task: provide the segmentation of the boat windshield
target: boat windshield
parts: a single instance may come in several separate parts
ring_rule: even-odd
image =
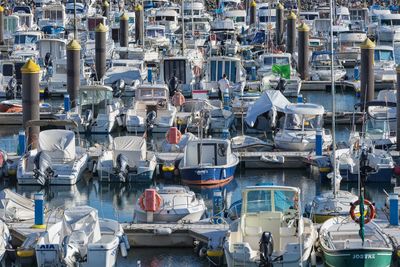
[[[389,50],[375,50],[374,53],[374,59],[377,61],[393,61],[394,59],[393,55],[393,51]]]
[[[246,207],[246,212],[250,213],[261,212],[283,212],[290,209],[298,209],[298,197],[296,191],[282,190],[252,190],[247,192]]]
[[[33,44],[37,42],[38,38],[38,36],[36,35],[16,35],[14,39],[14,44]]]
[[[106,108],[108,103],[113,101],[112,100],[112,92],[103,90],[82,90],[80,93],[80,102],[81,110],[82,108],[81,114],[85,114],[86,109],[87,110],[92,110],[96,118],[98,114],[106,114]]]
[[[289,130],[314,131],[322,128],[322,115],[308,115],[290,114],[286,114],[285,125],[285,129]]]
[[[149,88],[147,89],[140,89],[139,94],[141,99],[154,99],[152,98],[161,99],[159,98],[166,99],[167,97],[165,91],[166,90],[160,90]]]
[[[366,126],[366,133],[370,135],[382,135],[385,133],[389,133],[390,131],[390,126],[387,120],[382,120],[369,118],[367,121]]]
[[[55,20],[63,20],[63,11],[61,10],[45,10],[44,14],[44,18],[46,19]]]
[[[276,18],[275,16],[271,16],[271,20],[269,20],[269,16],[268,15],[266,16],[259,16],[259,22],[262,23],[272,22],[276,22]]]
[[[384,26],[400,26],[400,20],[398,19],[382,19],[381,21],[381,25]]]
[[[274,64],[281,65],[286,65],[290,64],[289,62],[289,58],[287,57],[265,57],[264,60],[264,65],[276,65]]]
[[[147,29],[146,32],[146,36],[149,37],[164,37],[165,33],[164,35],[164,30],[162,29]]]

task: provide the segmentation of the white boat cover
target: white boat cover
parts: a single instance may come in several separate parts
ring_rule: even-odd
[[[105,76],[104,81],[105,84],[109,85],[119,80],[124,80],[126,84],[131,84],[135,81],[138,80],[142,83],[142,79],[141,75],[140,70],[131,66],[126,66],[128,67],[114,67],[109,70],[108,71]]]
[[[95,243],[101,239],[101,234],[97,208],[96,209],[89,206],[76,206],[66,210],[64,212],[61,231],[61,237],[71,235],[72,232],[77,231],[81,231],[85,233],[88,239],[88,243]]]
[[[136,162],[146,159],[147,148],[145,139],[143,137],[135,136],[123,136],[114,138],[113,145],[114,154],[113,155],[113,161],[115,162],[119,153],[123,155],[128,159],[128,163],[130,167],[136,166]]]
[[[247,114],[245,120],[245,121],[250,127],[254,127],[258,116],[273,109],[280,112],[284,112],[285,107],[290,103],[288,99],[278,90],[265,90],[254,104],[248,108]]]
[[[45,151],[49,155],[53,162],[60,163],[66,163],[71,161],[75,159],[76,154],[75,147],[75,136],[74,132],[69,130],[56,129],[54,130],[48,130],[40,132],[39,136],[39,140],[38,151]]]
[[[0,206],[2,218],[5,221],[20,221],[29,220],[34,218],[34,201],[12,191],[8,189],[3,189],[0,193]]]
[[[2,261],[5,254],[9,245],[11,238],[9,230],[7,226],[4,222],[0,220],[0,261]]]

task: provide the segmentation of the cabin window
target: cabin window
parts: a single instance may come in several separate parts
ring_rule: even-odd
[[[223,63],[222,61],[218,61],[217,65],[218,64],[217,80],[220,80],[222,78],[223,74]]]
[[[27,6],[16,6],[15,8],[14,6],[13,13],[20,13],[18,12],[23,13],[30,14],[31,12],[30,8]]]
[[[266,16],[261,16],[259,17],[259,21],[263,23],[264,21],[264,23],[271,22],[276,22],[276,18],[275,16],[271,16],[271,20],[269,20],[269,16],[268,15]]]
[[[186,84],[186,64],[185,60],[181,59],[172,59],[168,60],[164,60],[164,80],[167,84],[174,74],[183,84]]]
[[[14,64],[15,72],[15,76],[17,80],[21,80],[22,78],[21,70],[22,66],[26,63],[24,62],[19,62]]]
[[[225,61],[225,74],[227,74],[228,78],[227,76],[228,80],[232,80],[231,74],[230,70],[231,62],[227,61]]]
[[[371,118],[367,120],[366,129],[366,133],[370,134],[371,135],[378,135],[382,136],[386,133],[390,132],[390,126],[387,120],[383,119],[379,120],[380,119],[373,119]]]
[[[11,17],[7,19],[6,18],[4,19],[5,27],[6,31],[11,32],[15,32],[17,28],[18,24],[18,19],[15,19]]]
[[[216,61],[211,61],[211,81],[215,81],[217,80],[216,76],[217,78],[216,65]]]
[[[231,63],[230,74],[229,80],[233,82],[236,82],[236,62],[232,61]]]
[[[245,22],[245,17],[236,17],[236,22],[238,23]]]
[[[37,42],[38,38],[36,35],[16,35],[14,39],[14,44],[32,44]]]
[[[161,16],[156,16],[155,19],[157,21],[162,21],[163,20]]]
[[[11,64],[4,64],[2,68],[2,72],[3,76],[13,76],[13,65]]]
[[[164,19],[167,21],[175,21],[175,17],[173,16],[168,16]]]
[[[52,20],[59,20],[63,18],[63,12],[60,10],[55,11],[53,10],[46,10],[44,13],[44,18]]]
[[[374,59],[377,61],[393,61],[393,52],[389,50],[375,50],[374,53]]]
[[[308,115],[290,114],[286,114],[285,125],[285,129],[289,130],[310,131],[314,131],[322,128],[322,116],[320,115]]]
[[[297,203],[298,199],[297,193],[293,191],[279,190],[254,190],[247,193],[247,201],[246,212],[250,213],[254,212],[282,212],[286,211],[290,209],[297,209],[298,204]]]

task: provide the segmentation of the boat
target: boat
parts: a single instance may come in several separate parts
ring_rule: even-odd
[[[200,138],[199,140],[189,140],[185,148],[184,156],[179,165],[179,169],[182,182],[193,185],[214,185],[227,182],[233,179],[235,170],[239,162],[238,156],[231,151],[231,142],[228,140],[211,138],[207,139]]]
[[[153,132],[158,132],[165,133],[168,129],[174,125],[177,109],[169,102],[169,93],[167,85],[163,84],[143,84],[136,87],[135,98],[133,104],[126,112],[125,119],[125,125],[128,132],[144,132],[149,128],[151,128]]]
[[[118,248],[120,248],[122,256],[126,257],[129,244],[121,225],[116,221],[108,219],[99,219],[97,210],[88,206],[77,206],[64,211],[62,219],[54,224],[49,226],[46,231],[42,232],[36,243],[36,257],[38,266],[73,266],[102,267],[115,266],[118,254]]]
[[[324,149],[330,146],[332,142],[332,137],[330,131],[323,128],[323,123],[322,119],[324,112],[323,106],[309,103],[308,104],[298,103],[296,104],[288,104],[284,110],[285,116],[285,121],[282,129],[279,129],[274,138],[276,147],[284,150],[295,151],[310,151],[315,149],[315,143],[317,131],[322,131],[323,149]]]
[[[4,266],[6,266],[6,260],[5,262],[7,251],[12,248],[11,241],[12,238],[8,227],[6,223],[1,220],[0,221],[0,263]]]
[[[262,90],[278,90],[282,91],[285,96],[297,96],[300,92],[301,84],[301,80],[298,76],[296,70],[291,67],[292,61],[291,54],[287,53],[267,53],[260,56],[258,61],[260,66],[257,71],[257,75],[259,76],[262,81]],[[284,84],[281,82],[284,81]]]
[[[330,58],[331,56],[329,51],[313,51],[311,58],[311,64],[310,62],[311,68],[310,72],[311,76],[311,79],[317,81],[329,81],[331,78],[330,70],[331,60]],[[335,81],[343,79],[346,75],[346,71],[343,66],[339,61],[336,53],[333,54],[334,60],[334,77]]]
[[[162,25],[147,25],[145,29],[145,43],[146,47],[152,47],[154,46],[162,48],[165,47],[169,47],[170,45],[170,40],[166,35],[166,27]]]
[[[367,156],[367,165],[373,172],[369,173],[365,182],[380,183],[385,182],[390,183],[392,178],[394,166],[395,166],[393,158],[388,151],[380,149],[376,149],[371,140],[366,139],[361,141],[355,136],[351,143],[350,148],[338,149],[336,151],[336,156],[338,163],[339,172],[344,181],[349,182],[354,182],[358,181],[359,171],[360,166],[359,161],[364,149],[368,150]]]
[[[364,42],[368,35],[363,31],[346,31],[344,32],[340,32],[337,37],[338,39],[338,48],[337,56],[341,64],[345,67],[351,68],[359,64],[361,59],[361,50],[360,45]]]
[[[226,260],[228,267],[237,266],[306,266],[313,250],[314,244],[318,236],[311,220],[302,216],[300,193],[300,189],[295,187],[266,185],[249,186],[242,190],[242,204],[240,217],[230,224],[230,229],[224,243],[224,251]]]
[[[14,33],[14,42],[13,44],[12,51],[29,50],[37,50],[37,41],[41,39],[42,39],[43,33],[40,31],[18,31]]]
[[[152,218],[151,222],[182,222],[191,223],[198,222],[203,216],[206,210],[206,207],[203,199],[197,197],[193,191],[191,191],[186,187],[172,185],[174,186],[165,186],[158,188],[146,189],[137,201],[135,205],[134,216],[134,221],[141,222],[149,222],[147,214],[152,213]]]
[[[118,99],[113,98],[113,90],[110,86],[96,85],[86,85],[80,87],[78,100],[79,105],[67,112],[67,119],[75,121],[78,126],[79,132],[102,133],[110,133],[116,129],[120,125],[122,126],[121,112],[122,106],[122,102]]]
[[[23,196],[6,188],[0,191],[0,215],[1,219],[5,222],[17,222],[30,220],[34,220],[34,209],[35,211],[34,201]]]
[[[383,82],[388,82],[392,83],[397,81],[396,66],[394,51],[393,46],[383,45],[377,45],[374,50],[374,75],[376,83]]]
[[[290,104],[289,100],[278,90],[266,90],[261,93],[259,98],[255,101],[253,105],[249,106],[246,116],[244,120],[243,126],[246,126],[246,132],[253,131],[269,132],[270,131],[275,130],[278,125],[278,113],[284,113],[286,106]]]
[[[247,135],[240,135],[236,136],[231,139],[232,149],[234,152],[253,151],[271,151],[273,147],[273,145],[264,141],[256,137]]]
[[[134,136],[121,136],[113,139],[112,149],[108,150],[104,150],[97,163],[97,170],[100,181],[105,182],[149,182],[152,180],[157,163],[155,155],[147,151],[147,145],[144,137]]]
[[[27,151],[24,155],[18,162],[17,175],[18,184],[23,185],[72,185],[77,183],[81,179],[83,172],[87,169],[88,155],[85,148],[75,144],[76,140],[74,132],[70,130],[56,129],[40,131],[37,143],[37,148],[32,149]],[[36,121],[32,121],[25,127],[31,127],[39,125],[54,125],[56,122]],[[67,124],[62,121],[58,124]]]
[[[348,217],[335,217],[328,220],[321,226],[319,239],[320,247],[323,253],[323,257],[324,261],[327,266],[335,266],[339,267],[344,266],[379,266],[386,267],[391,266],[393,248],[389,239],[375,222],[372,221],[364,225],[364,243],[359,235],[360,225],[352,220]]]
[[[377,38],[380,43],[387,43],[391,44],[395,43],[400,42],[400,14],[396,14],[391,13],[387,14],[383,14],[379,16],[378,25],[376,30],[376,34]]]

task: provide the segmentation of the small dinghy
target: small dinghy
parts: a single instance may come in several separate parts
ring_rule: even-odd
[[[149,214],[152,218],[152,222],[198,222],[202,217],[206,209],[206,207],[203,199],[198,198],[193,191],[190,191],[187,187],[179,186],[165,186],[162,188],[158,188],[146,189],[144,193],[139,198],[135,205],[134,220],[141,222],[151,222],[148,219]]]
[[[14,192],[9,189],[3,189],[0,193],[0,214],[1,218],[5,221],[23,221],[30,220],[34,219],[34,201],[21,195]]]
[[[36,247],[37,266],[66,266],[70,267],[74,266],[97,267],[101,267],[116,266],[117,252],[119,245],[122,256],[127,257],[127,251],[130,247],[127,239],[120,224],[116,221],[108,219],[99,219],[97,210],[88,206],[78,206],[64,211],[63,219],[55,224],[48,227],[46,231],[42,233],[37,242]]]

